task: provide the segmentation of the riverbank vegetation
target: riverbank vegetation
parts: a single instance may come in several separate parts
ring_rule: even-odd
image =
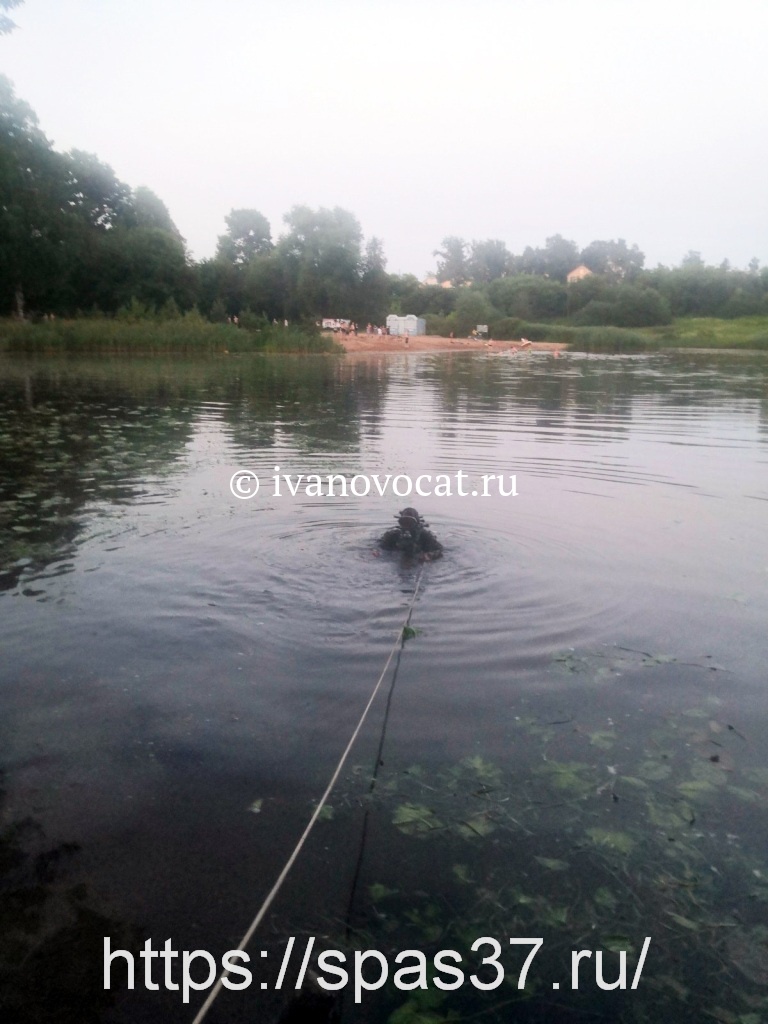
[[[754,258],[746,269],[707,266],[698,252],[689,252],[678,267],[646,269],[643,252],[622,240],[594,240],[583,248],[558,234],[516,255],[500,240],[469,241],[448,235],[435,252],[436,271],[425,280],[388,273],[382,240],[365,239],[356,216],[345,210],[294,206],[284,217],[284,231],[275,241],[269,221],[256,209],[231,210],[213,258],[195,262],[163,201],[147,187],[132,188],[118,179],[110,166],[82,150],[58,153],[41,130],[33,110],[15,94],[10,80],[0,75],[0,319],[0,346],[8,349],[186,351],[320,351],[334,348],[315,328],[325,316],[381,325],[389,313],[423,316],[429,333],[460,338],[484,324],[491,338],[560,341],[586,351],[634,351],[668,345],[766,348],[768,333],[768,272]]]
[[[725,319],[713,317],[686,317],[677,319],[668,327],[650,329],[642,333],[657,343],[667,347],[740,349],[768,351],[768,316],[746,316],[733,319]]]
[[[0,323],[0,351],[24,353],[77,354],[107,352],[127,354],[174,353],[192,354],[273,352],[292,353],[323,353],[342,352],[341,348],[314,328],[277,325],[247,314],[243,317],[247,324],[211,323],[194,310],[185,314],[157,315],[145,310],[129,315],[124,312],[114,318],[99,316],[80,317],[72,320],[54,318],[33,323],[10,319]]]
[[[561,321],[533,323],[515,318],[506,318],[494,323],[491,335],[496,341],[513,340],[524,337],[532,341],[543,341],[567,344],[572,351],[614,353],[644,352],[670,348],[701,348],[738,349],[762,351],[768,350],[768,316],[739,318],[733,320],[691,317],[679,318],[667,325],[631,329],[613,326],[578,327]]]

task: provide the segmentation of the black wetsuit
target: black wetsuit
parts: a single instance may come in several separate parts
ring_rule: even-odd
[[[415,557],[422,555],[428,555],[432,560],[441,557],[444,548],[434,535],[427,528],[419,527],[414,530],[406,530],[400,527],[395,527],[385,532],[379,541],[379,545],[383,550],[392,551],[398,551],[405,555]]]

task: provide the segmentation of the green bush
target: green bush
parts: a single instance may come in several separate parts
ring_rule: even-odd
[[[671,313],[669,303],[653,288],[623,285],[606,292],[604,298],[592,300],[572,316],[572,323],[577,326],[613,326],[626,328],[665,325],[671,323]]]
[[[603,300],[590,300],[584,307],[572,316],[571,321],[576,327],[587,326],[605,326],[610,325],[614,322],[615,308],[614,303]]]
[[[426,326],[426,331],[427,335],[443,337],[448,337],[453,332],[455,337],[456,331],[456,318],[454,314],[445,315],[433,314],[426,314],[424,318]]]
[[[523,321],[518,318],[512,317],[506,317],[495,321],[489,326],[490,336],[496,340],[515,340],[520,338],[524,332],[522,331]]]
[[[544,277],[531,275],[516,275],[493,281],[488,288],[489,301],[502,313],[509,317],[532,318],[555,318],[565,315],[567,308],[567,291],[564,285]]]

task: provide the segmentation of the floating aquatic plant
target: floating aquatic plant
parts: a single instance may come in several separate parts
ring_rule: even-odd
[[[603,700],[599,712],[536,713],[536,705],[528,698],[529,712],[511,717],[512,755],[502,759],[475,751],[450,763],[420,764],[380,772],[370,804],[391,869],[377,856],[375,873],[358,897],[354,932],[357,942],[386,951],[456,949],[468,965],[477,959],[471,948],[477,937],[543,936],[544,946],[521,991],[517,987],[521,963],[515,964],[507,946],[504,977],[494,993],[420,991],[388,993],[388,1024],[424,1024],[477,1020],[497,1024],[593,1019],[618,1024],[651,1024],[661,1019],[696,1024],[709,1017],[727,1024],[766,1024],[768,1017],[768,929],[761,923],[768,900],[768,862],[762,849],[753,845],[751,827],[768,804],[768,770],[757,764],[746,733],[727,718],[717,697],[703,692],[700,702],[648,720],[614,714]],[[603,951],[605,978],[619,978],[621,957],[636,960],[647,935],[653,942],[639,987],[624,1002],[583,982],[579,992],[556,993],[570,967],[572,950]],[[621,650],[610,654],[643,672],[668,671],[674,661]],[[572,662],[591,674],[596,659],[588,652],[573,652]],[[350,794],[338,794],[338,804],[346,813],[355,803]],[[609,675],[616,667],[605,650],[597,657]],[[350,786],[367,773],[351,775]]]

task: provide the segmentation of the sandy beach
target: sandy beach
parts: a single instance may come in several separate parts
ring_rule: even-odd
[[[393,353],[398,352],[456,352],[467,351],[504,352],[516,350],[525,351],[561,351],[567,347],[564,343],[542,342],[533,342],[521,347],[521,341],[486,341],[471,339],[453,339],[437,336],[412,336],[407,339],[396,336],[358,334],[347,336],[327,332],[329,336],[344,347],[347,352]]]

